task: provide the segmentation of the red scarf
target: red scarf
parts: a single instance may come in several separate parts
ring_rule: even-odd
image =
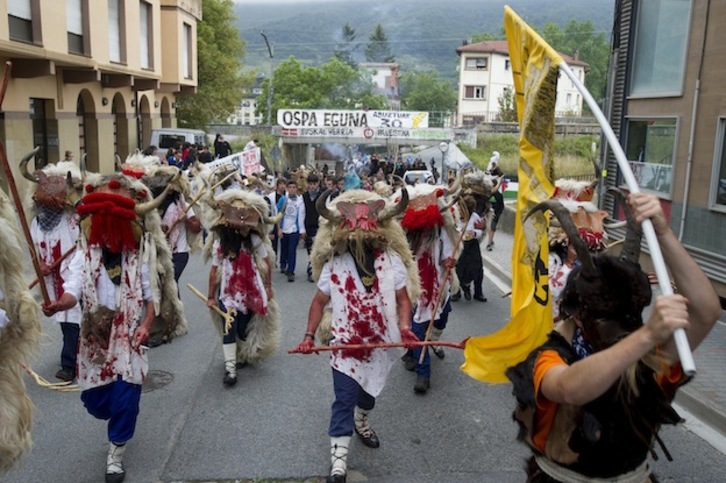
[[[123,196],[110,193],[90,193],[83,198],[81,203],[78,207],[77,211],[80,216],[91,215],[91,228],[88,242],[92,246],[104,247],[113,253],[120,253],[125,250],[132,250],[136,248],[136,241],[131,223],[137,218],[134,209],[136,204],[133,199]]]

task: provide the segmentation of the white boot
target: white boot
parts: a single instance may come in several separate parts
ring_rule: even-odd
[[[111,441],[107,458],[107,465],[105,477],[106,483],[120,483],[124,481],[125,473],[122,462],[126,447],[126,445],[118,446]]]
[[[380,444],[379,440],[374,430],[370,426],[368,422],[368,417],[369,411],[356,406],[354,414],[355,427],[355,431],[358,435],[363,443],[365,445],[371,448],[378,448]]]
[[[331,437],[331,470],[330,475],[327,479],[327,483],[345,483],[347,472],[347,457],[351,436],[342,436],[340,437]]]
[[[433,326],[430,339],[432,341],[439,341],[443,333],[443,329],[439,329]],[[445,354],[443,350],[440,346],[432,346],[432,350],[437,357],[441,359],[445,358]]]
[[[223,350],[225,365],[225,375],[223,381],[224,385],[231,386],[235,385],[237,381],[236,366],[236,349],[237,351],[236,343],[230,343],[226,344],[223,344]]]

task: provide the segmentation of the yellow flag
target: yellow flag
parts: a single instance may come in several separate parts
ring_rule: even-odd
[[[547,269],[548,257],[547,222],[541,213],[528,219],[523,226],[522,219],[538,203],[550,198],[554,191],[554,140],[556,88],[561,58],[548,44],[509,8],[505,6],[505,22],[511,66],[516,94],[516,102],[520,131],[520,158],[518,170],[518,194],[512,258],[512,290],[511,321],[498,332],[469,339],[465,345],[463,371],[472,377],[484,382],[497,383],[507,382],[505,370],[525,359],[531,351],[543,343],[553,324]]]

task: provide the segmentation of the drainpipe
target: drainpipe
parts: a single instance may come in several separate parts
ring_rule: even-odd
[[[698,108],[698,102],[700,91],[700,78],[696,80],[696,84],[692,109],[692,116],[689,137],[685,184],[683,198],[683,205],[679,224],[678,237],[679,242],[682,242],[685,226],[685,222],[688,205],[688,201],[690,190],[690,181],[692,168],[693,148],[695,135],[696,119]]]
[[[693,150],[695,135],[696,121],[698,109],[698,103],[700,92],[700,84],[703,66],[705,47],[707,36],[711,1],[708,0],[703,24],[705,25],[699,61],[698,76],[696,80],[692,110],[691,129],[689,135],[689,139],[685,182],[683,198],[683,204],[679,226],[678,235],[679,242],[681,242],[684,234],[685,226],[685,220],[688,206],[688,202],[690,191],[690,181],[692,168]]]

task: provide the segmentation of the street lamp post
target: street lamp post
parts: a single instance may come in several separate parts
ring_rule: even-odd
[[[274,44],[270,44],[267,36],[264,31],[261,31],[261,34],[265,41],[267,46],[270,58],[271,65],[270,66],[270,78],[268,86],[267,106],[268,112],[268,126],[272,127],[272,98],[273,78],[274,74],[273,57],[273,48]]]
[[[441,171],[442,175],[442,181],[447,182],[448,180],[448,165],[446,162],[447,155],[449,147],[449,143],[443,141],[439,144],[439,148],[442,153],[442,167]]]

